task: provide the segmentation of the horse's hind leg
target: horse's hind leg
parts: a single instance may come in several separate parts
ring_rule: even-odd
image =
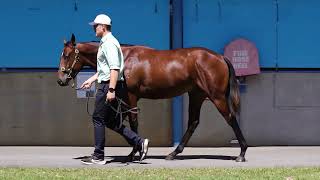
[[[239,127],[236,117],[232,115],[231,114],[229,110],[226,98],[223,98],[219,99],[214,99],[213,101],[219,111],[223,116],[227,122],[232,128],[236,136],[239,143],[241,149],[241,153],[240,154],[236,159],[237,162],[244,162],[245,160],[245,155],[247,148],[248,147],[244,137],[242,134],[241,130]]]
[[[194,132],[199,123],[200,114],[200,110],[203,102],[206,97],[205,93],[201,90],[197,89],[190,92],[189,93],[189,113],[188,128],[183,137],[180,143],[174,151],[169,154],[166,158],[166,160],[173,160],[176,156],[178,154],[182,152],[185,146],[188,142],[190,138]]]
[[[230,125],[233,129],[234,131],[241,148],[241,152],[239,156],[237,157],[236,161],[239,162],[243,162],[247,161],[245,159],[245,155],[247,148],[248,147],[243,135],[240,128],[239,127],[236,117],[232,116],[234,117],[231,117]]]

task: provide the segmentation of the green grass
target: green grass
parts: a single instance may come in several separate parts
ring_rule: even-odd
[[[320,179],[320,168],[258,168],[254,169],[236,168],[196,168],[174,169],[166,169],[162,168],[158,169],[145,169],[139,168],[135,169],[123,168],[73,168],[69,169],[65,168],[0,168],[0,179],[122,179],[153,179],[213,179],[217,180],[222,179],[267,179],[274,180],[279,179],[284,180],[309,179]]]

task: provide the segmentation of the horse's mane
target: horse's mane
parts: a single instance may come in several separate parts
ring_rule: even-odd
[[[146,46],[141,45],[127,44],[122,44],[121,42],[120,46],[123,47],[139,47],[149,49],[153,49],[153,48]],[[98,46],[100,42],[101,41],[91,41],[89,42],[82,42],[80,43],[87,44],[92,44],[90,45]]]
[[[137,45],[129,44],[120,44],[120,46],[126,47],[135,46]],[[99,44],[101,42],[99,41],[92,41],[88,42],[82,42],[85,43],[91,43],[89,42],[94,43],[97,44],[95,43]]]

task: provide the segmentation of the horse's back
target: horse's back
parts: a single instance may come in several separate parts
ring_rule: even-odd
[[[141,97],[156,98],[172,97],[189,91],[195,87],[199,78],[199,73],[206,73],[207,70],[214,72],[219,60],[221,56],[205,48],[186,48],[170,50],[157,50],[150,48],[134,46],[136,47],[129,47],[124,50],[127,55],[125,74],[127,81],[128,87],[135,91],[141,93]],[[165,92],[162,95],[159,91]]]

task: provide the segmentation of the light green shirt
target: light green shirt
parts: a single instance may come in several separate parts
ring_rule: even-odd
[[[98,79],[98,83],[101,83],[101,81],[106,81],[110,80],[110,70],[113,69],[119,69],[119,73],[118,80],[124,80],[123,74],[124,64],[124,60],[122,51],[119,43],[117,39],[113,36],[111,32],[102,37],[100,44],[97,55],[97,65]]]

